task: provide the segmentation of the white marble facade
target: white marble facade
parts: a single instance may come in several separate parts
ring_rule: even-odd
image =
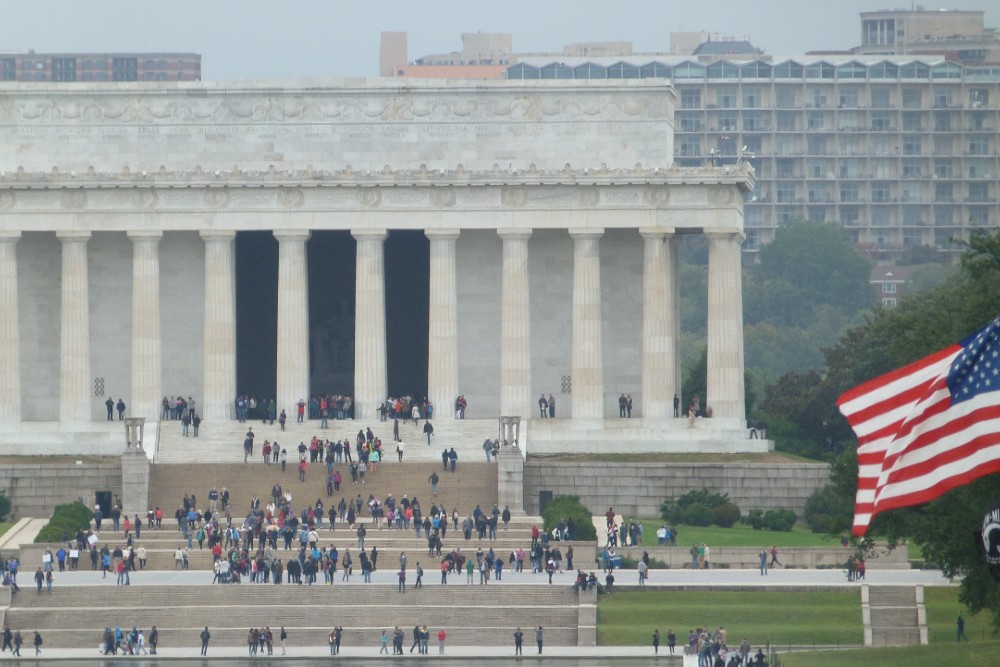
[[[0,326],[0,359],[21,375],[0,385],[0,421],[73,421],[104,418],[104,397],[124,398],[134,416],[157,417],[154,400],[164,393],[190,392],[211,418],[226,418],[235,388],[234,232],[273,231],[279,242],[278,395],[288,412],[310,386],[305,247],[312,230],[349,230],[358,242],[358,266],[369,270],[357,287],[371,318],[379,318],[383,236],[395,229],[425,230],[431,246],[430,394],[444,415],[457,392],[467,396],[472,416],[536,415],[539,393],[557,397],[557,417],[591,420],[616,416],[618,394],[631,393],[640,417],[645,393],[654,394],[650,417],[666,417],[677,384],[676,239],[682,233],[708,233],[711,241],[709,312],[709,392],[716,417],[738,425],[743,416],[739,251],[742,234],[742,195],[754,179],[747,167],[683,169],[672,167],[673,94],[668,85],[651,81],[551,82],[409,82],[405,91],[391,81],[341,80],[242,84],[0,85],[0,257],[4,305],[18,310]],[[385,326],[368,328],[357,342],[355,392],[362,410],[372,412],[385,388]],[[572,377],[573,393],[562,393],[565,376]]]

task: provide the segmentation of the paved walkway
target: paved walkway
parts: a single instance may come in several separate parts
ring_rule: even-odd
[[[768,576],[761,576],[757,570],[721,569],[715,570],[651,569],[646,586],[650,588],[661,586],[731,587],[766,586],[775,588],[813,586],[836,588],[858,588],[863,584],[945,586],[958,585],[934,570],[869,570],[866,582],[848,582],[842,570],[771,569]],[[133,585],[210,585],[214,575],[206,570],[181,571],[163,570],[133,572],[131,579]],[[101,573],[82,569],[75,572],[56,572],[54,587],[75,586],[116,585],[116,579],[111,575],[103,579]],[[379,561],[385,565],[372,574],[372,584],[396,586],[397,554],[382,553]],[[532,575],[529,571],[518,573],[504,571],[502,582],[492,581],[487,585],[547,585],[547,575],[540,573]],[[415,564],[419,561],[425,569],[424,586],[441,586],[439,572],[434,569],[433,560],[416,557],[410,552],[408,585],[412,584]],[[636,570],[616,570],[616,585],[632,586],[638,583]],[[572,586],[575,580],[575,572],[564,572],[553,575],[553,585]],[[333,585],[366,586],[360,574],[355,573],[348,582],[342,581],[339,573]],[[448,586],[466,586],[466,574],[448,576]],[[604,576],[599,569],[587,568],[587,572],[594,570],[603,584]],[[21,585],[28,595],[34,593],[30,586]],[[31,564],[23,564],[23,576]],[[320,576],[317,586],[324,585]],[[473,578],[478,583],[478,572]],[[247,586],[256,584],[242,583]]]

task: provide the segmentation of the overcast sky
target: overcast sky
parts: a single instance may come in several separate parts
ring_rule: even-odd
[[[378,71],[379,36],[382,31],[409,32],[409,57],[461,50],[461,32],[511,32],[515,51],[559,51],[564,44],[587,41],[629,40],[640,51],[666,51],[671,31],[707,31],[749,36],[754,44],[772,54],[793,55],[816,49],[846,49],[860,42],[859,12],[911,4],[903,0],[700,0],[691,3],[685,0],[461,0],[171,0],[163,3],[146,0],[36,0],[32,2],[5,0],[0,30],[0,50],[50,52],[79,51],[172,51],[201,53],[204,79],[219,80],[341,75],[376,76]],[[943,4],[924,3],[928,8],[987,9],[987,23],[1000,24],[1000,4],[994,0],[948,0]]]

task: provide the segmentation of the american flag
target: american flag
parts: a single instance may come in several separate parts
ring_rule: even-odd
[[[836,403],[859,439],[858,456],[859,472],[853,532],[857,536],[864,535],[873,516],[881,511],[928,502],[949,490],[1000,470],[1000,363],[1000,320],[999,316],[982,330],[957,344],[845,392]]]

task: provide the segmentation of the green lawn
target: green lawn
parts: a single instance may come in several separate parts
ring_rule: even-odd
[[[712,547],[752,547],[757,548],[775,545],[779,547],[825,547],[839,546],[839,540],[828,535],[814,533],[804,526],[796,526],[791,532],[779,532],[755,530],[749,526],[739,523],[730,528],[722,528],[717,526],[701,527],[678,525],[677,548],[688,548],[695,543],[705,543]],[[655,519],[643,519],[644,541],[645,546],[656,545],[656,531],[663,522]],[[603,547],[605,536],[601,536],[600,542]]]
[[[991,667],[997,666],[1000,649],[1000,641],[974,641],[967,644],[944,644],[925,646],[858,649],[854,650],[799,653],[781,653],[780,658],[783,667],[857,667],[861,665],[877,665],[881,667]]]
[[[0,522],[0,536],[4,535],[14,524],[14,522]]]
[[[927,616],[929,638],[930,644],[945,643],[954,643],[956,636],[956,617],[961,612],[965,618],[965,631],[970,640],[981,641],[993,638],[989,613],[984,611],[973,617],[958,599],[959,587],[925,587],[925,604]]]
[[[738,644],[740,636],[747,635],[754,647],[769,642],[778,645],[823,645],[862,644],[863,638],[860,592],[854,590],[825,592],[739,592],[658,591],[638,592],[619,592],[598,597],[597,639],[599,645],[641,645],[649,643],[653,630],[658,628],[665,642],[667,629],[673,627],[678,637],[678,643],[685,643],[688,632],[693,628],[725,626],[731,643]]]

